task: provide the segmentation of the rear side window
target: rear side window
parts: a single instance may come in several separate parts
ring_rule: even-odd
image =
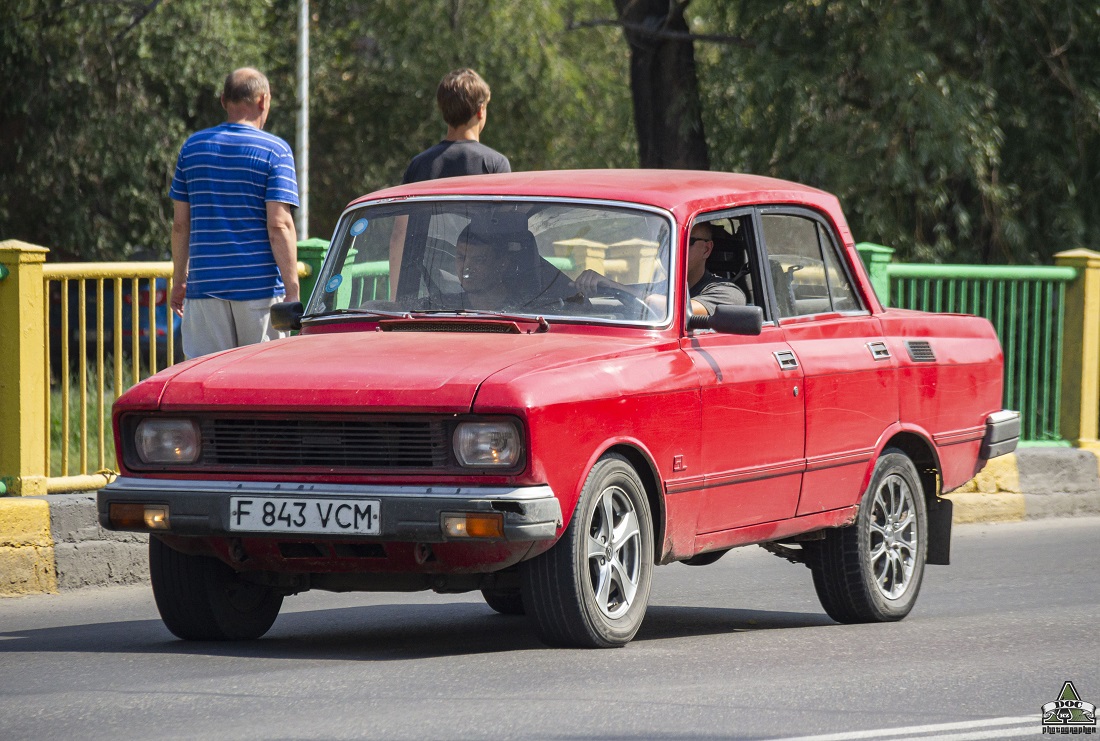
[[[777,302],[780,317],[802,316],[828,312],[856,311],[860,309],[852,284],[836,251],[835,245],[824,225],[815,219],[799,215],[770,213],[761,215],[762,230],[769,260],[770,277]]]

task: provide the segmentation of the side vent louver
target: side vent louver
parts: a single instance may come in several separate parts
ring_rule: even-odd
[[[908,341],[906,344],[909,355],[913,362],[935,362],[936,358],[929,341]]]

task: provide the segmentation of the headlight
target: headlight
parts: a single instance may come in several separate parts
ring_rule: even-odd
[[[135,434],[136,451],[143,463],[150,464],[195,463],[201,454],[201,435],[197,423],[189,419],[145,419],[138,424]]]
[[[522,442],[518,429],[511,422],[495,421],[493,422],[464,422],[457,425],[454,435],[454,450],[459,463],[464,466],[479,468],[487,467],[502,468],[514,467],[521,460]]]

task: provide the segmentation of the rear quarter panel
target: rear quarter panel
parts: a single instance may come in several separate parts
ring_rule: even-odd
[[[953,314],[935,314],[903,310],[888,310],[881,317],[884,335],[892,355],[897,359],[900,397],[899,411],[902,425],[922,432],[934,443],[940,461],[944,492],[955,489],[973,477],[986,463],[978,457],[986,416],[1002,408],[1003,357],[1000,345],[992,325],[983,318]],[[908,343],[915,340],[927,342],[935,356],[935,361],[918,361],[911,356]]]

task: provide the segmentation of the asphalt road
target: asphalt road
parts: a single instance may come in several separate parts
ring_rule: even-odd
[[[952,567],[929,567],[916,609],[901,623],[852,626],[834,624],[819,607],[807,570],[754,548],[738,549],[710,567],[659,567],[650,608],[637,640],[618,650],[551,650],[536,641],[523,619],[498,616],[473,595],[309,593],[288,599],[272,631],[261,641],[240,644],[184,643],[173,639],[160,622],[148,587],[116,587],[0,601],[0,739],[378,738],[383,739],[515,738],[598,739],[792,738],[819,735],[825,741],[856,739],[968,739],[1041,737],[1040,708],[1072,681],[1081,699],[1100,706],[1100,517],[955,527]]]

